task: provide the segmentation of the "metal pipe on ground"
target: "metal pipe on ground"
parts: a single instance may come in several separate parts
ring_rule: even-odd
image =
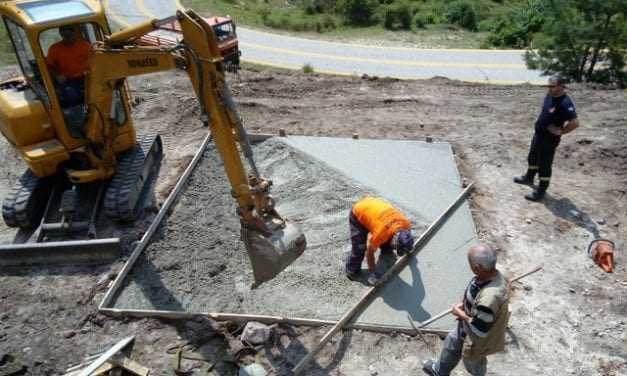
[[[315,348],[304,357],[293,369],[294,374],[300,374],[309,361],[317,354],[332,337],[335,333],[344,327],[355,315],[363,310],[370,302],[379,288],[396,275],[408,264],[410,259],[415,256],[430,239],[440,227],[444,223],[471,191],[474,187],[474,183],[470,183],[460,194],[415,242],[412,251],[397,260],[395,264],[383,275],[378,284],[370,288],[354,306],[342,316],[340,320],[328,331]]]

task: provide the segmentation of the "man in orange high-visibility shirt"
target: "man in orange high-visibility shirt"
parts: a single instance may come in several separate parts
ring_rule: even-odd
[[[59,94],[62,107],[68,107],[75,106],[83,102],[84,98],[84,79],[87,68],[87,61],[90,48],[90,43],[79,37],[77,30],[74,25],[64,25],[59,28],[59,34],[63,37],[61,41],[55,43],[49,48],[46,61],[57,84]]]
[[[377,285],[380,276],[375,273],[375,251],[380,248],[383,254],[393,252],[395,249],[399,257],[413,249],[413,238],[411,232],[411,223],[401,212],[385,200],[374,197],[365,197],[352,206],[349,216],[349,223],[352,251],[346,262],[346,275],[351,280],[358,280],[361,272],[361,265],[365,255],[367,260],[369,274],[367,282],[371,285]]]

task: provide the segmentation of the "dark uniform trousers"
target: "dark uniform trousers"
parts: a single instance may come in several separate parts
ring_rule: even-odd
[[[528,157],[528,170],[527,174],[532,180],[536,173],[538,173],[539,179],[539,187],[545,190],[548,188],[552,172],[552,165],[556,149],[560,142],[559,137],[554,137],[535,132],[532,139]]]
[[[346,261],[346,270],[351,273],[359,273],[361,269],[361,265],[365,256],[367,245],[367,239],[369,230],[362,225],[354,214],[353,215],[352,208],[349,213],[349,224],[351,244],[352,246],[351,252]],[[389,241],[380,246],[381,254],[388,254],[393,253],[393,248]]]

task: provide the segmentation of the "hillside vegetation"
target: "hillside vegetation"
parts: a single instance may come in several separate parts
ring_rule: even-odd
[[[0,28],[0,66],[3,66],[15,63],[15,58],[12,46],[7,34],[6,29],[3,24]]]
[[[521,48],[527,46],[533,33],[539,30],[542,17],[538,14],[540,1],[532,0],[371,0],[295,0],[291,1],[279,0],[219,0],[208,2],[201,0],[184,0],[183,4],[197,10],[221,15],[230,14],[238,23],[299,32],[306,32],[354,34],[358,30],[367,34],[390,31],[410,32],[425,37],[429,32],[455,34],[466,42],[465,47],[510,47]],[[456,45],[447,47],[461,47],[454,41]]]
[[[428,47],[503,48],[527,48],[526,61],[530,68],[542,70],[546,74],[558,73],[573,81],[591,81],[617,84],[622,87],[627,80],[625,68],[627,39],[627,0],[374,0],[216,0],[212,2],[201,0],[184,0],[184,5],[203,12],[233,16],[236,23],[301,32],[335,33],[344,37],[374,36],[381,40],[393,40],[389,33],[403,33],[414,36],[406,39],[422,46],[425,39]]]

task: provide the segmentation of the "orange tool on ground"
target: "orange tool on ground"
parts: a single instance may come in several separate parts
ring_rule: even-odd
[[[600,266],[605,272],[609,273],[613,272],[613,267],[614,265],[613,260],[615,245],[612,241],[605,239],[597,239],[592,241],[588,247],[588,255],[594,260],[596,264]]]

